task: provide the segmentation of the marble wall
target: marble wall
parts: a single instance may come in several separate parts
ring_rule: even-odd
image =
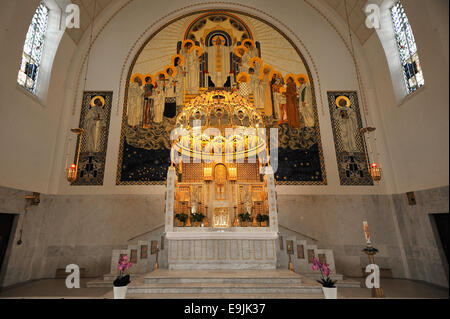
[[[8,257],[3,266],[0,275],[0,287],[40,278],[54,278],[57,268],[64,268],[71,263],[79,264],[80,268],[85,268],[88,276],[99,276],[109,272],[112,249],[125,249],[130,239],[164,224],[164,195],[127,195],[119,196],[115,195],[95,196],[55,196],[41,195],[41,203],[28,209],[24,225],[23,238],[23,244],[19,246],[15,244],[19,237],[19,226],[16,230],[7,253]],[[18,214],[19,225],[23,218],[25,192],[0,187],[0,213],[9,213]]]
[[[362,220],[368,221],[370,233],[374,245],[379,251],[376,257],[376,262],[380,267],[392,269],[393,276],[397,278],[407,278],[429,282],[438,285],[448,287],[448,264],[435,235],[429,213],[449,213],[449,186],[414,193],[416,194],[417,206],[409,206],[406,194],[388,195],[278,195],[279,225],[287,228],[317,240],[319,248],[333,248],[336,265],[336,271],[347,276],[361,276],[361,267],[367,265],[367,256],[362,252],[365,242],[363,231]]]
[[[416,192],[417,206],[408,206],[406,194],[392,195],[278,195],[279,222],[281,226],[318,240],[319,248],[333,248],[337,272],[346,276],[361,276],[361,267],[367,265],[367,256],[360,251],[364,248],[363,220],[367,220],[374,244],[379,250],[376,261],[382,268],[392,268],[394,277],[421,280],[448,287],[446,271],[448,267],[436,241],[429,217],[430,213],[448,213],[449,189],[443,188]],[[87,269],[87,276],[98,276],[109,273],[112,249],[122,249],[133,242],[128,239],[143,234],[164,224],[164,195],[73,195],[41,195],[41,203],[29,209],[26,215],[22,246],[15,245],[19,235],[18,226],[8,252],[8,257],[0,275],[0,287],[40,278],[53,278],[57,268],[63,268],[71,262]],[[18,224],[22,222],[24,207],[24,192],[0,187],[0,213],[18,214]]]

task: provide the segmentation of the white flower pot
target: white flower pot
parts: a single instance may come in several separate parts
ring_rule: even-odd
[[[128,286],[124,286],[122,287],[114,287],[114,299],[125,299],[127,292],[127,290]]]
[[[333,288],[322,287],[323,292],[325,297],[325,299],[337,299],[337,287]]]

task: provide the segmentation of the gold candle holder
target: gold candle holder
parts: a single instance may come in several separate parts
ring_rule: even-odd
[[[369,245],[362,251],[367,254],[369,259],[369,263],[375,265],[375,262],[374,257],[378,251],[377,249]],[[383,298],[385,297],[383,289],[381,287],[381,283],[379,288],[377,288],[373,287],[371,290],[372,297],[375,298]]]

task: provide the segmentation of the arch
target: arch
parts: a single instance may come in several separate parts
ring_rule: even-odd
[[[33,93],[27,91],[27,93],[33,95],[44,107],[47,103],[47,98],[53,65],[54,60],[61,40],[65,31],[65,25],[62,29],[61,21],[64,21],[64,14],[61,8],[65,8],[71,2],[67,0],[43,0],[42,3],[49,9],[47,29],[45,35],[44,45],[42,50],[38,76],[36,80],[35,88]]]

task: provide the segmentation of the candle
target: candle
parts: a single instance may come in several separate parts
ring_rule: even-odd
[[[368,229],[368,225],[367,221],[363,221],[363,228],[366,240],[367,245],[370,246],[371,244],[370,238],[370,234]]]

